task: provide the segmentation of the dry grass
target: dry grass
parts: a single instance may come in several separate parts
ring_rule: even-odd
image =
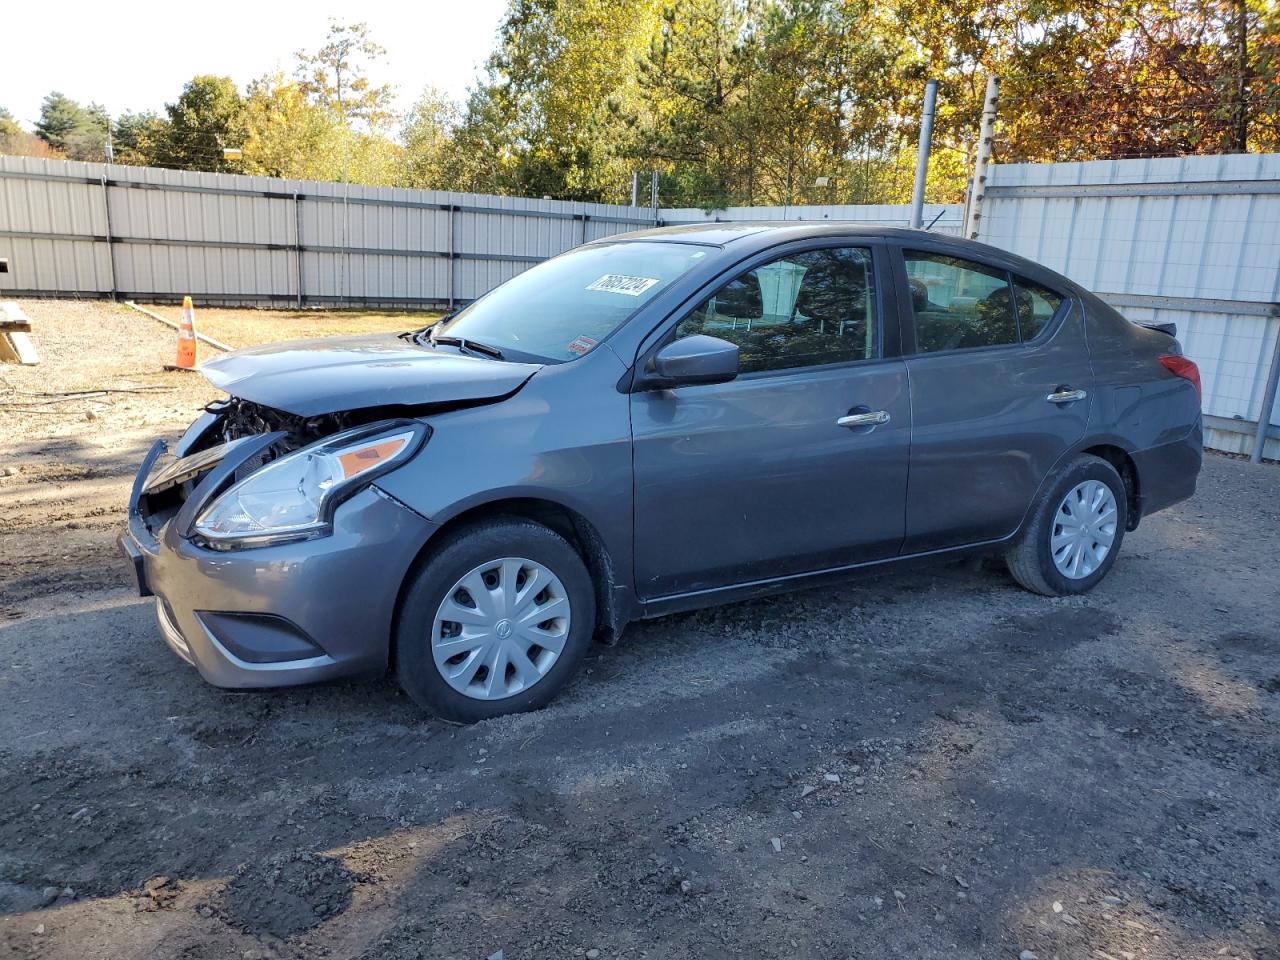
[[[351,310],[331,311],[204,307],[196,304],[196,330],[234,348],[240,348],[269,342],[329,336],[401,331],[425,326],[442,315],[438,312],[418,311],[373,311]],[[173,305],[149,306],[147,308],[176,322],[180,319],[181,307]]]

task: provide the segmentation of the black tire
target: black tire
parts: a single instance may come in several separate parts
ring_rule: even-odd
[[[1027,590],[1047,596],[1081,595],[1090,590],[1105,577],[1113,565],[1121,547],[1127,521],[1128,500],[1124,482],[1114,467],[1107,461],[1095,456],[1084,454],[1075,458],[1038,495],[1031,508],[1025,525],[1016,542],[1005,554],[1007,566],[1014,579]],[[1050,549],[1051,530],[1056,522],[1057,513],[1069,491],[1086,480],[1097,480],[1107,485],[1115,498],[1117,509],[1116,530],[1111,548],[1097,568],[1088,576],[1075,579],[1063,575],[1056,567]]]
[[[402,687],[421,707],[440,718],[459,723],[471,723],[497,716],[537,709],[545,705],[574,677],[591,643],[595,626],[595,597],[591,576],[577,551],[559,534],[539,524],[519,518],[489,520],[463,529],[448,539],[416,573],[403,598],[394,635],[397,679]],[[484,700],[472,698],[451,687],[437,668],[431,648],[431,635],[437,612],[446,595],[462,577],[481,564],[507,557],[521,557],[543,565],[562,581],[570,606],[569,630],[561,653],[541,679],[519,692],[502,699]]]

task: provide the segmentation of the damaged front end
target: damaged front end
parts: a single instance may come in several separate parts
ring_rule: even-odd
[[[137,484],[129,506],[131,527],[136,521],[150,538],[158,538],[162,527],[171,522],[181,537],[211,550],[233,550],[323,536],[331,529],[333,510],[343,500],[381,474],[413,457],[430,432],[421,421],[393,416],[375,408],[310,417],[299,416],[233,397],[210,405],[175,448],[173,457],[156,456]]]
[[[317,416],[305,417],[232,396],[206,405],[204,414],[192,426],[175,450],[175,456],[184,457],[216,445],[228,443],[246,437],[281,431],[285,436],[283,443],[289,449],[295,449],[351,427],[387,418],[390,412],[375,408],[327,413]]]
[[[437,526],[383,490],[377,481],[415,458],[432,436],[428,420],[466,407],[498,403],[518,392],[541,367],[431,349],[391,335],[269,345],[215,359],[200,368],[206,379],[229,396],[207,407],[170,452],[158,441],[139,471],[128,504],[128,527],[118,542],[133,566],[140,594],[154,595],[161,632],[170,648],[215,685],[232,688],[279,686],[385,669],[398,593],[387,584],[401,581]]]
[[[510,362],[438,350],[390,334],[269,344],[214,359],[199,368],[207,380],[230,395],[208,406],[167,457],[153,457],[130,504],[130,519],[154,539],[168,523],[185,539],[215,550],[229,550],[325,535],[337,504],[378,475],[412,457],[430,433],[423,419],[432,415],[502,401],[517,393],[541,367],[537,364]]]
[[[229,688],[268,687],[385,669],[396,592],[382,590],[388,571],[405,571],[435,529],[431,523],[376,487],[372,481],[415,456],[431,432],[425,423],[407,417],[367,419],[375,413],[299,419],[232,400],[213,406],[170,455],[158,440],[140,468],[130,496],[127,527],[118,543],[132,565],[140,596],[154,596],[161,633],[170,648],[212,684]]]

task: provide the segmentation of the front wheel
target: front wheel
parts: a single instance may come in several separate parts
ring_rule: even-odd
[[[402,604],[395,635],[397,673],[401,686],[417,703],[440,718],[463,723],[539,708],[551,700],[576,672],[589,647],[595,624],[594,592],[590,576],[580,556],[562,536],[532,521],[512,519],[494,521],[467,528],[450,540],[417,573]]]
[[[1077,457],[1037,496],[1024,529],[1006,555],[1007,566],[1015,580],[1028,590],[1048,596],[1076,595],[1089,591],[1107,575],[1121,546],[1127,520],[1127,497],[1123,479],[1109,462],[1088,454]]]

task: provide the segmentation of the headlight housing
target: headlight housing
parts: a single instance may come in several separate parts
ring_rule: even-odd
[[[333,511],[339,503],[383,473],[413,457],[427,435],[427,427],[414,421],[384,421],[341,432],[278,458],[221,493],[197,518],[193,532],[211,548],[226,550],[265,545],[324,536],[331,532]]]

